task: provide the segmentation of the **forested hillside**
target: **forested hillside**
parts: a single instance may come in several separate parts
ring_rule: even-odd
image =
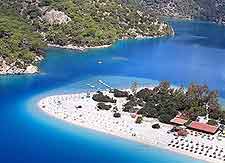
[[[1,58],[3,58],[7,68],[12,67],[11,62],[15,63],[14,67],[23,66],[27,66],[27,64],[20,64],[23,63],[33,63],[36,54],[38,54],[39,49],[43,48],[46,44],[56,44],[62,46],[68,45],[82,47],[89,47],[105,45],[109,45],[121,38],[132,38],[148,36],[159,36],[168,35],[172,33],[170,26],[154,17],[137,10],[134,6],[122,3],[118,0],[3,0],[0,2],[1,16],[2,14],[0,30],[2,34],[7,33],[10,35],[8,36],[0,38],[4,43],[1,48],[0,53]],[[6,29],[4,24],[7,24],[8,28]],[[42,43],[43,39],[46,43]]]
[[[40,34],[32,30],[32,26],[29,25],[25,20],[14,15],[1,12],[0,15],[0,71],[16,72],[19,73],[26,72],[26,68],[31,65],[40,60],[41,58],[42,51],[39,49],[46,47],[44,41],[43,43],[42,38]],[[30,71],[34,71],[36,70],[32,70]]]
[[[225,1],[223,0],[121,0],[127,3],[137,4],[143,8],[148,13],[158,16],[165,16],[178,18],[189,19],[203,20],[208,21],[215,22],[219,24],[225,24]]]

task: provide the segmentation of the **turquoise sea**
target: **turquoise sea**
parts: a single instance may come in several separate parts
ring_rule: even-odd
[[[200,22],[171,21],[176,33],[175,37],[167,37],[154,39],[117,41],[112,47],[103,49],[93,49],[82,53],[78,51],[51,48],[46,50],[46,59],[40,64],[41,70],[41,74],[35,75],[11,76],[0,76],[0,163],[38,163],[42,162],[47,163],[127,163],[202,163],[202,161],[194,160],[191,158],[164,150],[147,146],[75,126],[63,122],[50,117],[37,109],[36,103],[39,98],[52,94],[58,94],[87,91],[92,90],[86,84],[91,84],[100,89],[105,89],[95,81],[102,80],[114,87],[129,87],[132,81],[136,81],[142,85],[153,85],[162,80],[168,80],[174,85],[182,85],[186,86],[193,81],[202,84],[206,84],[212,89],[217,89],[222,97],[225,98],[225,27],[213,24]],[[100,60],[103,64],[97,64]]]

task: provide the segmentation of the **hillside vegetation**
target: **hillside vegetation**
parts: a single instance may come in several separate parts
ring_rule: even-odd
[[[51,1],[48,5],[56,10],[62,11],[72,20],[62,25],[54,24],[48,25],[47,28],[46,38],[49,42],[62,45],[73,44],[83,46],[96,46],[106,44],[110,44],[120,38],[125,36],[130,37],[135,37],[139,35],[144,36],[158,36],[167,34],[170,32],[170,28],[167,25],[163,26],[162,30],[159,30],[162,24],[156,22],[158,21],[148,15],[144,16],[138,11],[134,8],[127,6],[121,4],[115,0],[74,0],[59,0],[57,1]],[[42,31],[44,26],[46,29],[46,24],[41,24],[40,27]]]
[[[23,68],[34,62],[36,60],[38,60],[38,57],[41,53],[40,49],[45,47],[45,45],[42,41],[41,35],[39,33],[35,32],[32,31],[32,27],[26,23],[24,19],[18,17],[13,15],[8,15],[1,13],[0,14],[0,65],[0,69],[5,67],[9,69],[13,68],[15,64],[18,68]],[[9,64],[12,66],[5,66],[7,65],[5,64]]]
[[[32,63],[41,48],[45,47],[45,43],[52,44],[56,44],[61,46],[70,45],[82,47],[91,47],[111,44],[119,39],[126,38],[131,38],[147,36],[159,36],[170,35],[172,31],[169,25],[149,15],[144,14],[131,5],[122,3],[118,0],[25,0],[3,0],[0,2],[1,16],[0,32],[5,36],[0,38],[3,43],[1,44],[0,55],[8,65],[15,61],[20,65],[27,66],[23,63]],[[46,42],[42,43],[42,38]]]
[[[158,16],[163,16],[179,18],[188,19],[192,19],[208,21],[215,22],[221,24],[225,24],[225,1],[223,0],[121,0],[127,3],[132,3],[143,7],[144,11],[148,11],[146,12]]]

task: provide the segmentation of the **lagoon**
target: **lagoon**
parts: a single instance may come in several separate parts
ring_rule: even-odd
[[[217,89],[222,97],[225,97],[224,83],[225,79],[225,27],[209,23],[199,22],[171,21],[176,33],[175,37],[168,37],[153,39],[119,41],[109,48],[101,49],[92,49],[83,53],[76,51],[52,48],[46,50],[47,55],[45,60],[40,64],[42,74],[36,75],[10,76],[4,76],[0,77],[0,111],[1,115],[0,126],[1,130],[0,139],[0,162],[11,163],[68,162],[91,162],[108,163],[112,162],[121,163],[163,163],[167,162],[180,163],[185,163],[200,162],[187,157],[156,148],[150,147],[89,130],[70,125],[58,120],[49,117],[37,109],[36,102],[40,97],[58,93],[65,93],[86,91],[92,89],[86,85],[89,84],[95,85],[101,89],[105,88],[95,83],[100,79],[115,87],[128,87],[132,81],[137,81],[142,85],[149,85],[156,84],[162,80],[168,80],[175,85],[182,85],[186,86],[192,82],[196,82],[202,84],[206,84],[212,89]],[[99,60],[103,64],[98,64]]]

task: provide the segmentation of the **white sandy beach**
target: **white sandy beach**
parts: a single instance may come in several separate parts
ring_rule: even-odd
[[[98,110],[96,107],[97,102],[91,99],[94,92],[90,94],[91,98],[87,98],[87,94],[85,93],[76,94],[58,95],[46,97],[40,100],[38,103],[39,108],[50,115],[62,120],[87,128],[102,132],[127,139],[137,141],[137,142],[166,149],[198,159],[213,163],[224,163],[225,153],[225,147],[224,141],[219,141],[215,136],[211,136],[204,134],[193,132],[186,137],[177,137],[172,134],[174,133],[166,133],[174,127],[172,125],[164,124],[158,122],[158,120],[150,118],[144,118],[143,123],[139,124],[135,124],[135,119],[131,117],[130,113],[122,112],[122,105],[126,102],[126,98],[116,98],[118,103],[110,105],[117,106],[121,114],[121,118],[114,118],[112,109],[108,111],[104,110]],[[156,123],[160,123],[161,129],[153,129],[152,125]],[[108,92],[103,93],[113,97],[113,95]],[[215,158],[211,157],[216,154],[218,156]],[[203,154],[207,153],[207,155]]]

